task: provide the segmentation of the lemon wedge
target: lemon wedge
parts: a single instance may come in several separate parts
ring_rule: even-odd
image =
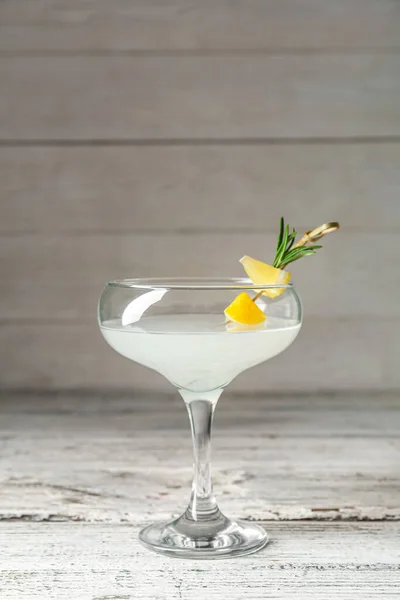
[[[241,292],[225,310],[224,313],[227,318],[239,324],[254,325],[261,323],[266,320],[266,316],[263,312],[246,292]]]
[[[271,265],[267,264],[245,255],[239,261],[245,269],[246,273],[255,285],[263,285],[280,284],[278,283],[286,284],[290,281],[291,275],[286,271],[276,268]],[[270,298],[275,298],[282,294],[285,288],[276,288],[274,289],[267,289],[262,293]]]

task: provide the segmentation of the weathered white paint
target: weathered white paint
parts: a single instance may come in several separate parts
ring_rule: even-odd
[[[183,231],[217,231],[226,234],[233,231],[275,233],[282,214],[301,231],[334,218],[342,223],[341,242],[345,231],[391,231],[400,229],[400,144],[387,143],[338,145],[321,144],[184,147],[51,147],[0,147],[0,195],[3,207],[0,231],[8,235],[12,232],[76,232],[95,233],[108,232],[166,232],[178,234]],[[382,244],[378,237],[372,246]]]
[[[217,0],[197,3],[190,0],[180,0],[156,2],[147,0],[113,0],[112,4],[107,0],[24,0],[2,0],[0,7],[0,49],[8,51],[61,51],[132,50],[273,49],[358,49],[370,48],[387,49],[400,46],[399,21],[399,8],[396,1],[384,0],[337,0],[333,3],[328,0],[288,0],[277,2],[273,0]]]
[[[0,529],[0,541],[3,559],[0,566],[0,589],[2,600],[19,600],[23,598],[50,600],[134,600],[187,600],[224,599],[241,600],[245,597],[254,600],[269,598],[280,600],[304,599],[337,600],[386,600],[397,597],[400,584],[399,523],[336,523],[328,524],[302,523],[268,524],[267,528],[274,541],[261,552],[242,559],[209,562],[174,560],[155,555],[142,548],[137,541],[138,528],[125,525],[105,525],[6,523]]]
[[[188,491],[190,453],[187,420],[182,402],[169,396],[39,395],[2,394],[0,401],[0,474],[2,493],[0,497],[0,543],[2,558],[0,569],[0,592],[2,600],[36,599],[59,600],[74,598],[81,600],[198,600],[223,598],[260,600],[266,597],[289,600],[295,595],[302,599],[345,600],[385,599],[396,596],[400,585],[399,508],[399,395],[294,397],[280,396],[267,398],[223,397],[217,412],[214,456],[216,488],[222,508],[232,516],[263,520],[272,540],[263,552],[236,561],[191,562],[168,559],[145,551],[137,542],[138,527],[152,519],[171,517],[183,504]],[[290,522],[272,522],[278,519],[295,519]]]
[[[0,519],[71,520],[142,523],[179,514],[188,499],[191,474],[191,447],[186,412],[182,402],[168,396],[144,396],[138,397],[48,396],[47,402],[31,396],[23,398],[15,395],[4,396],[0,404],[1,479]],[[222,396],[216,417],[214,437],[214,473],[215,489],[223,511],[239,518],[263,520],[296,520],[300,519],[351,520],[400,519],[399,486],[400,441],[398,435],[400,420],[398,396],[362,397],[322,397],[289,399],[285,397],[252,400],[245,396],[234,398]]]
[[[0,78],[2,82],[2,93],[0,97],[0,139],[97,139],[231,138],[311,138],[365,136],[391,136],[400,134],[400,56],[391,54],[320,55],[314,56],[289,55],[273,56],[169,56],[19,57],[10,56],[0,58]]]

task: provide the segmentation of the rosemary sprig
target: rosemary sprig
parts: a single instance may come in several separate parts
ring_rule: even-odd
[[[280,223],[280,228],[274,261],[273,262],[273,266],[280,269],[284,269],[287,265],[304,257],[315,254],[318,249],[323,247],[319,245],[307,246],[298,246],[293,247],[297,233],[293,227],[291,234],[290,232],[289,224],[285,226],[284,218],[282,216]]]

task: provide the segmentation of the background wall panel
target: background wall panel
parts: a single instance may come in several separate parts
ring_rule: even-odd
[[[399,274],[397,252],[400,222],[400,4],[393,0],[252,0],[244,1],[138,0],[84,0],[3,0],[0,4],[0,343],[0,385],[4,387],[171,389],[159,376],[127,362],[108,349],[97,330],[94,307],[104,280],[124,276],[186,274],[242,274],[237,260],[244,253],[267,259],[273,247],[280,215],[301,231],[333,218],[341,221],[342,231],[329,239],[319,256],[292,266],[304,302],[306,318],[300,340],[281,357],[238,378],[232,389],[249,390],[390,389],[399,387]]]
[[[204,0],[200,3],[193,0],[112,0],[6,0],[2,0],[0,26],[0,49],[8,51],[88,52],[109,51],[151,51],[180,50],[188,51],[237,50],[256,50],[265,49],[269,51],[308,49],[319,51],[340,49],[355,50],[370,48],[385,50],[400,46],[399,18],[400,8],[396,0],[294,0]]]
[[[97,298],[105,283],[111,279],[166,276],[242,277],[245,273],[238,261],[245,254],[271,262],[275,252],[276,234],[145,234],[130,234],[28,235],[0,237],[0,253],[3,259],[0,265],[0,278],[5,284],[0,300],[0,310],[3,318],[75,319],[88,318],[95,315]],[[325,242],[325,247],[319,251],[318,256],[308,257],[291,265],[290,271],[303,300],[306,315],[330,318],[339,317],[400,318],[400,305],[396,291],[400,285],[400,272],[398,268],[398,234],[350,233],[343,231]]]
[[[400,144],[387,143],[331,144],[304,144],[292,145],[197,146],[103,147],[0,147],[0,196],[3,208],[0,229],[2,233],[21,232],[174,232],[181,231],[262,232],[275,233],[282,213],[301,231],[328,219],[336,219],[342,222],[344,231],[392,231],[400,228]]]
[[[255,392],[283,391],[288,390],[295,392],[322,390],[369,390],[394,389],[400,386],[398,363],[395,357],[399,355],[400,324],[398,320],[348,319],[308,319],[295,343],[281,355],[240,375],[230,386],[230,391]],[[93,318],[88,322],[57,323],[50,320],[0,324],[0,372],[2,383],[4,387],[51,389],[90,388],[155,390],[173,392],[172,386],[157,373],[135,364],[117,355],[103,340]]]
[[[3,85],[0,100],[0,139],[33,140],[125,140],[191,138],[209,139],[316,138],[344,138],[366,136],[400,136],[400,55],[285,55],[275,56],[130,56],[62,57],[56,56],[0,57],[0,79]]]

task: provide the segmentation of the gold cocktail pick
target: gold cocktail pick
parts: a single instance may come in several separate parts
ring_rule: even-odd
[[[314,229],[304,233],[303,237],[291,248],[294,248],[307,245],[307,244],[312,243],[320,239],[328,233],[336,231],[340,226],[338,222],[328,222]],[[263,293],[261,289],[256,295],[253,299],[254,303]],[[280,268],[284,269],[286,265],[284,265]]]
[[[280,221],[280,227],[274,260],[271,266],[246,256],[240,261],[243,265],[247,274],[253,281],[252,272],[257,280],[264,279],[263,274],[265,275],[265,285],[268,286],[268,280],[276,281],[279,277],[279,272],[277,277],[275,271],[282,271],[290,264],[304,257],[315,254],[322,246],[313,244],[326,235],[339,229],[339,222],[331,222],[325,223],[309,231],[305,232],[297,243],[295,243],[297,233],[293,227],[291,232],[288,224],[286,226],[283,216]],[[273,294],[262,289],[252,299],[254,303],[264,294],[272,298],[279,296],[285,289],[275,282]],[[228,310],[232,311],[232,307],[240,310],[240,294],[225,310],[225,315],[228,316]],[[278,282],[285,286],[287,281],[291,279],[288,273]],[[235,319],[235,321],[244,324],[250,322],[245,319],[242,321]],[[247,258],[247,267],[242,261]],[[232,322],[229,318],[227,323]],[[247,317],[243,313],[242,317]],[[239,299],[239,305],[236,304]]]
[[[329,233],[337,230],[340,226],[338,222],[330,222],[322,225],[310,231],[306,232],[300,240],[295,244],[294,244],[293,248],[306,245],[310,243],[314,242],[320,239],[324,236]]]

